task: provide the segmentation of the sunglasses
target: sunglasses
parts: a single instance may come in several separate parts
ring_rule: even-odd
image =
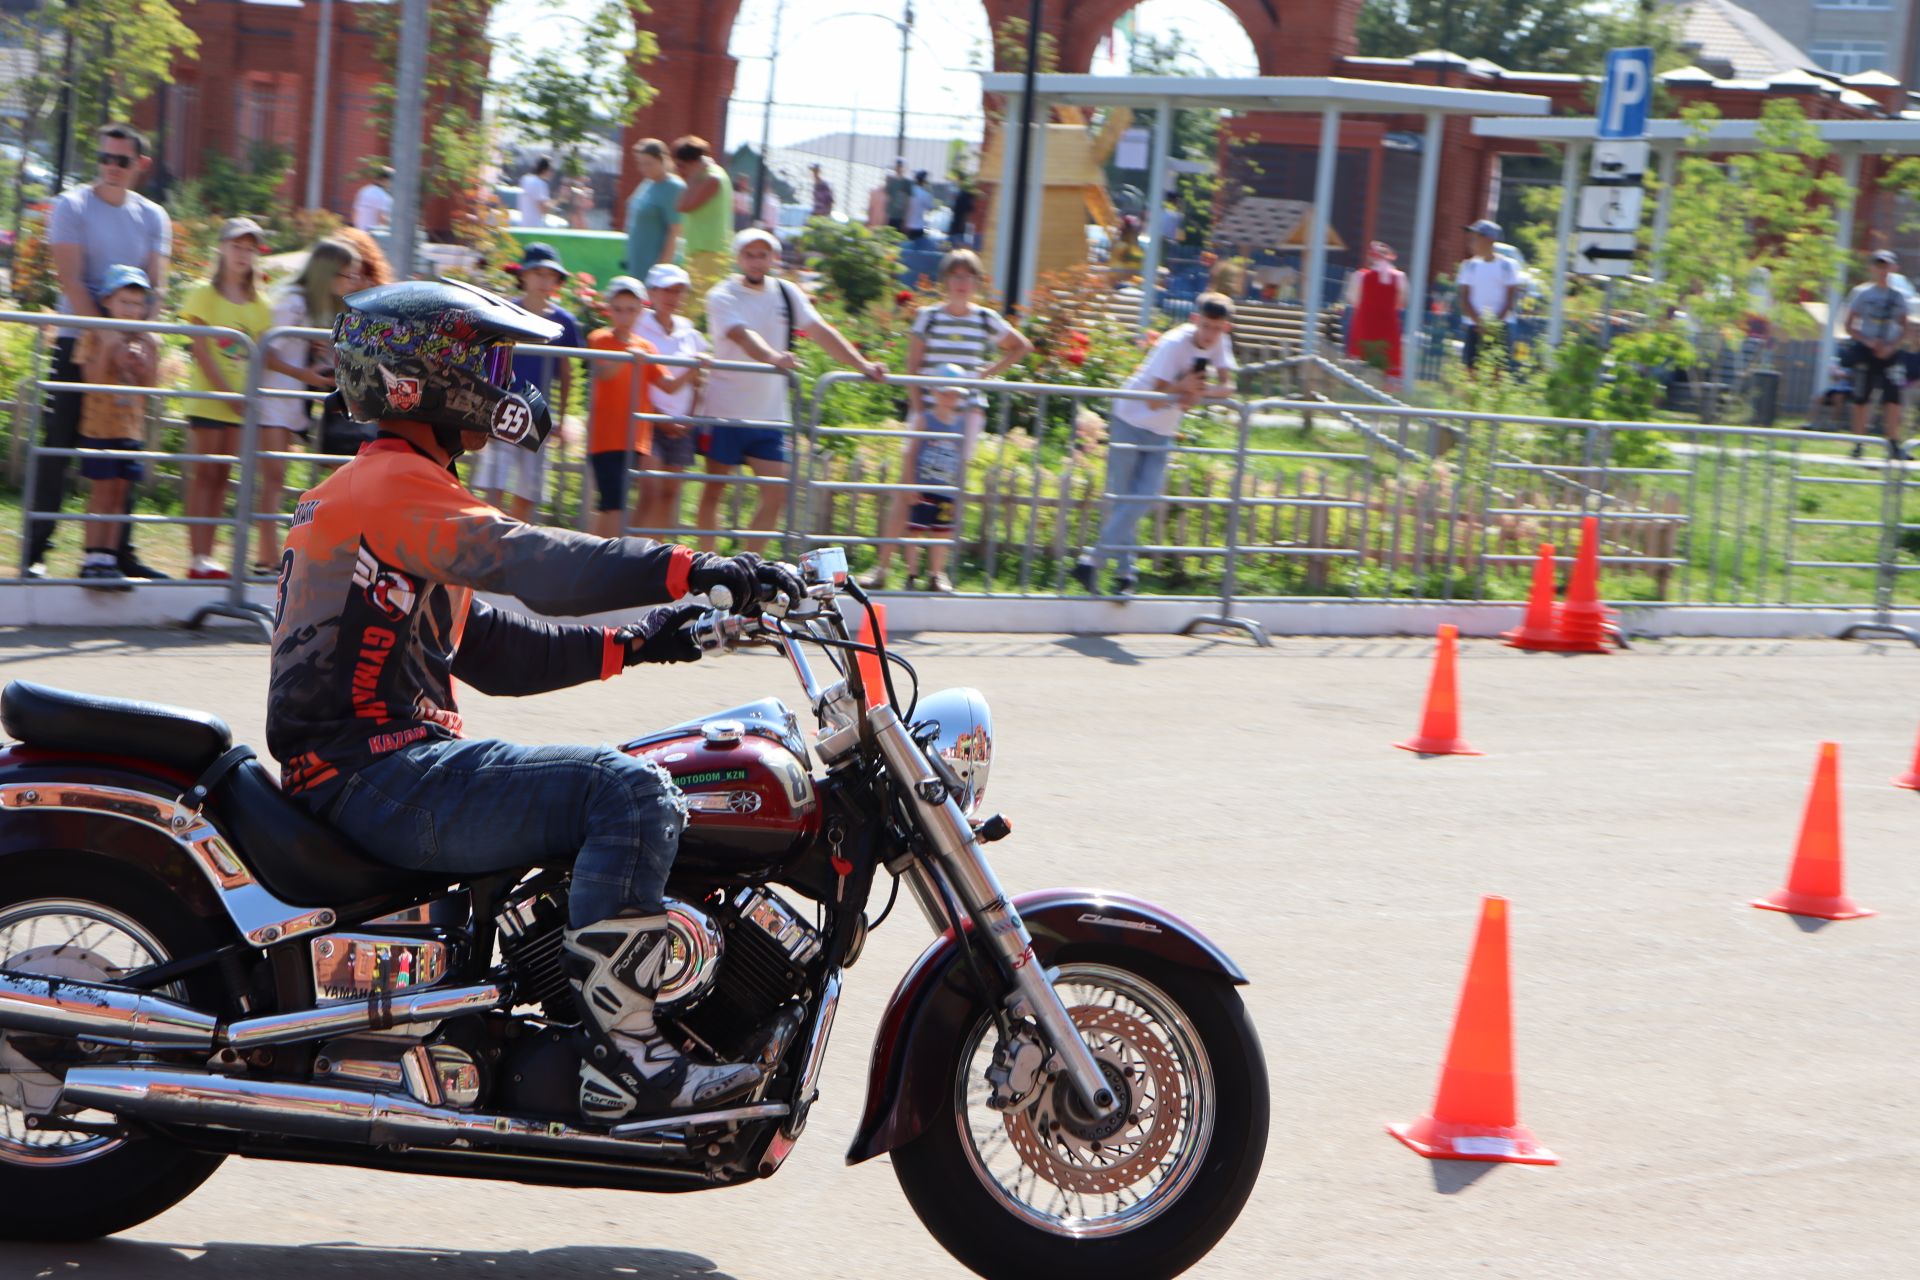
[[[135,156],[99,151],[96,156],[98,164],[122,168],[131,168],[136,162]]]

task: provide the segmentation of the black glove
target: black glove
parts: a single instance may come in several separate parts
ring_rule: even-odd
[[[628,667],[641,663],[679,663],[698,661],[703,652],[685,625],[705,612],[699,604],[657,609],[616,630],[615,636],[625,647],[624,665]]]
[[[758,613],[762,599],[785,597],[781,612],[798,605],[806,596],[806,587],[793,566],[780,562],[764,560],[755,553],[743,553],[730,558],[723,558],[710,553],[697,553],[688,574],[688,585],[691,592],[710,593],[714,587],[723,587],[732,597],[726,608],[746,616]]]

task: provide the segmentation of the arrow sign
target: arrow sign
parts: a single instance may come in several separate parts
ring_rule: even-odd
[[[1577,225],[1581,231],[1631,232],[1640,225],[1645,192],[1642,188],[1609,186],[1586,186],[1581,190]]]
[[[1622,276],[1631,274],[1634,260],[1637,255],[1636,236],[1631,232],[1589,232],[1579,235],[1573,269],[1582,274]]]

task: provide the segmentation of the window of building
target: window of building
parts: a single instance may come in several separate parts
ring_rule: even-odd
[[[1808,53],[1818,65],[1835,74],[1850,75],[1867,71],[1887,69],[1888,45],[1881,41],[1855,41],[1835,40],[1813,42],[1808,47]]]

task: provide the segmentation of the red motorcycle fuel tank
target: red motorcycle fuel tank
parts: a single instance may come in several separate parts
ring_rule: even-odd
[[[714,720],[668,737],[630,744],[625,751],[665,767],[685,795],[690,815],[675,865],[680,869],[705,868],[724,874],[747,874],[772,867],[805,848],[821,825],[821,805],[805,761],[775,737],[748,730],[737,720]]]

